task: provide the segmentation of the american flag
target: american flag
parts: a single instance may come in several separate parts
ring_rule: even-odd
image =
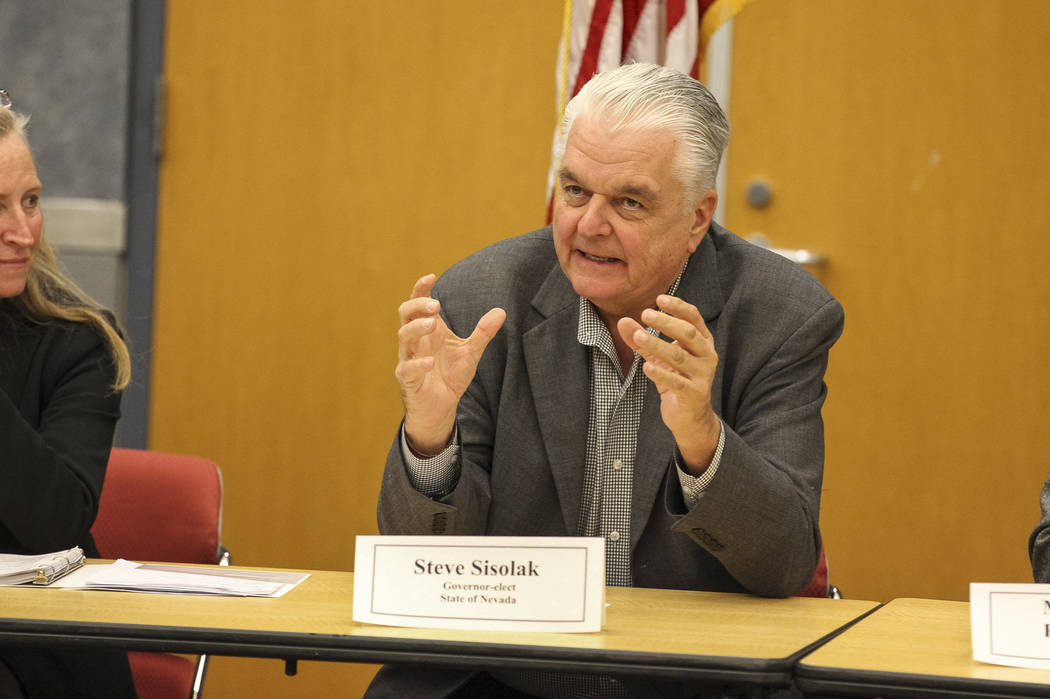
[[[566,0],[558,58],[557,81],[559,122],[567,103],[594,74],[630,62],[654,63],[669,66],[698,78],[699,66],[709,38],[749,0]],[[548,223],[551,219],[552,194],[557,166],[553,156],[547,182]]]

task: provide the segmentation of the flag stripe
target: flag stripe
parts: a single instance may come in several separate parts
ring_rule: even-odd
[[[586,46],[580,61],[580,65],[572,93],[574,97],[586,82],[597,72],[600,49],[605,37],[605,28],[615,0],[596,0],[592,10]]]
[[[666,13],[667,19],[666,24],[667,28],[667,33],[669,36],[672,30],[686,14],[686,0],[668,0]]]
[[[647,0],[622,0],[623,16],[623,34],[621,44],[621,58],[627,56],[629,47],[634,36],[641,16],[647,3]]]
[[[617,65],[632,62],[661,63],[662,59],[663,32],[661,12],[662,8],[659,0],[653,0],[641,8],[641,14],[634,19],[636,26],[633,36],[626,53],[622,55]]]
[[[683,13],[673,26],[668,19],[668,31],[666,41],[665,65],[672,67],[689,74],[696,78],[698,69],[699,27],[698,9],[695,3],[682,4]]]

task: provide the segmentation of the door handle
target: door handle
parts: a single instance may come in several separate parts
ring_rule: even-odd
[[[773,247],[768,237],[761,233],[753,233],[747,237],[748,242],[769,250],[786,258],[800,265],[809,266],[818,266],[827,263],[827,256],[822,253],[806,249],[792,249]]]

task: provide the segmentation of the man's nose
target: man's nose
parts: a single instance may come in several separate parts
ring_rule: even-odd
[[[586,235],[599,236],[609,235],[612,231],[612,227],[609,221],[609,203],[601,196],[592,196],[587,205],[577,227],[578,231]]]

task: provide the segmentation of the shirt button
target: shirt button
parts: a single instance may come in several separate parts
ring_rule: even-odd
[[[615,542],[619,540],[620,536],[619,532],[614,530],[609,533],[608,537],[611,541]]]
[[[623,468],[623,461],[620,459],[615,459],[612,464],[614,469],[614,470],[619,471]]]

